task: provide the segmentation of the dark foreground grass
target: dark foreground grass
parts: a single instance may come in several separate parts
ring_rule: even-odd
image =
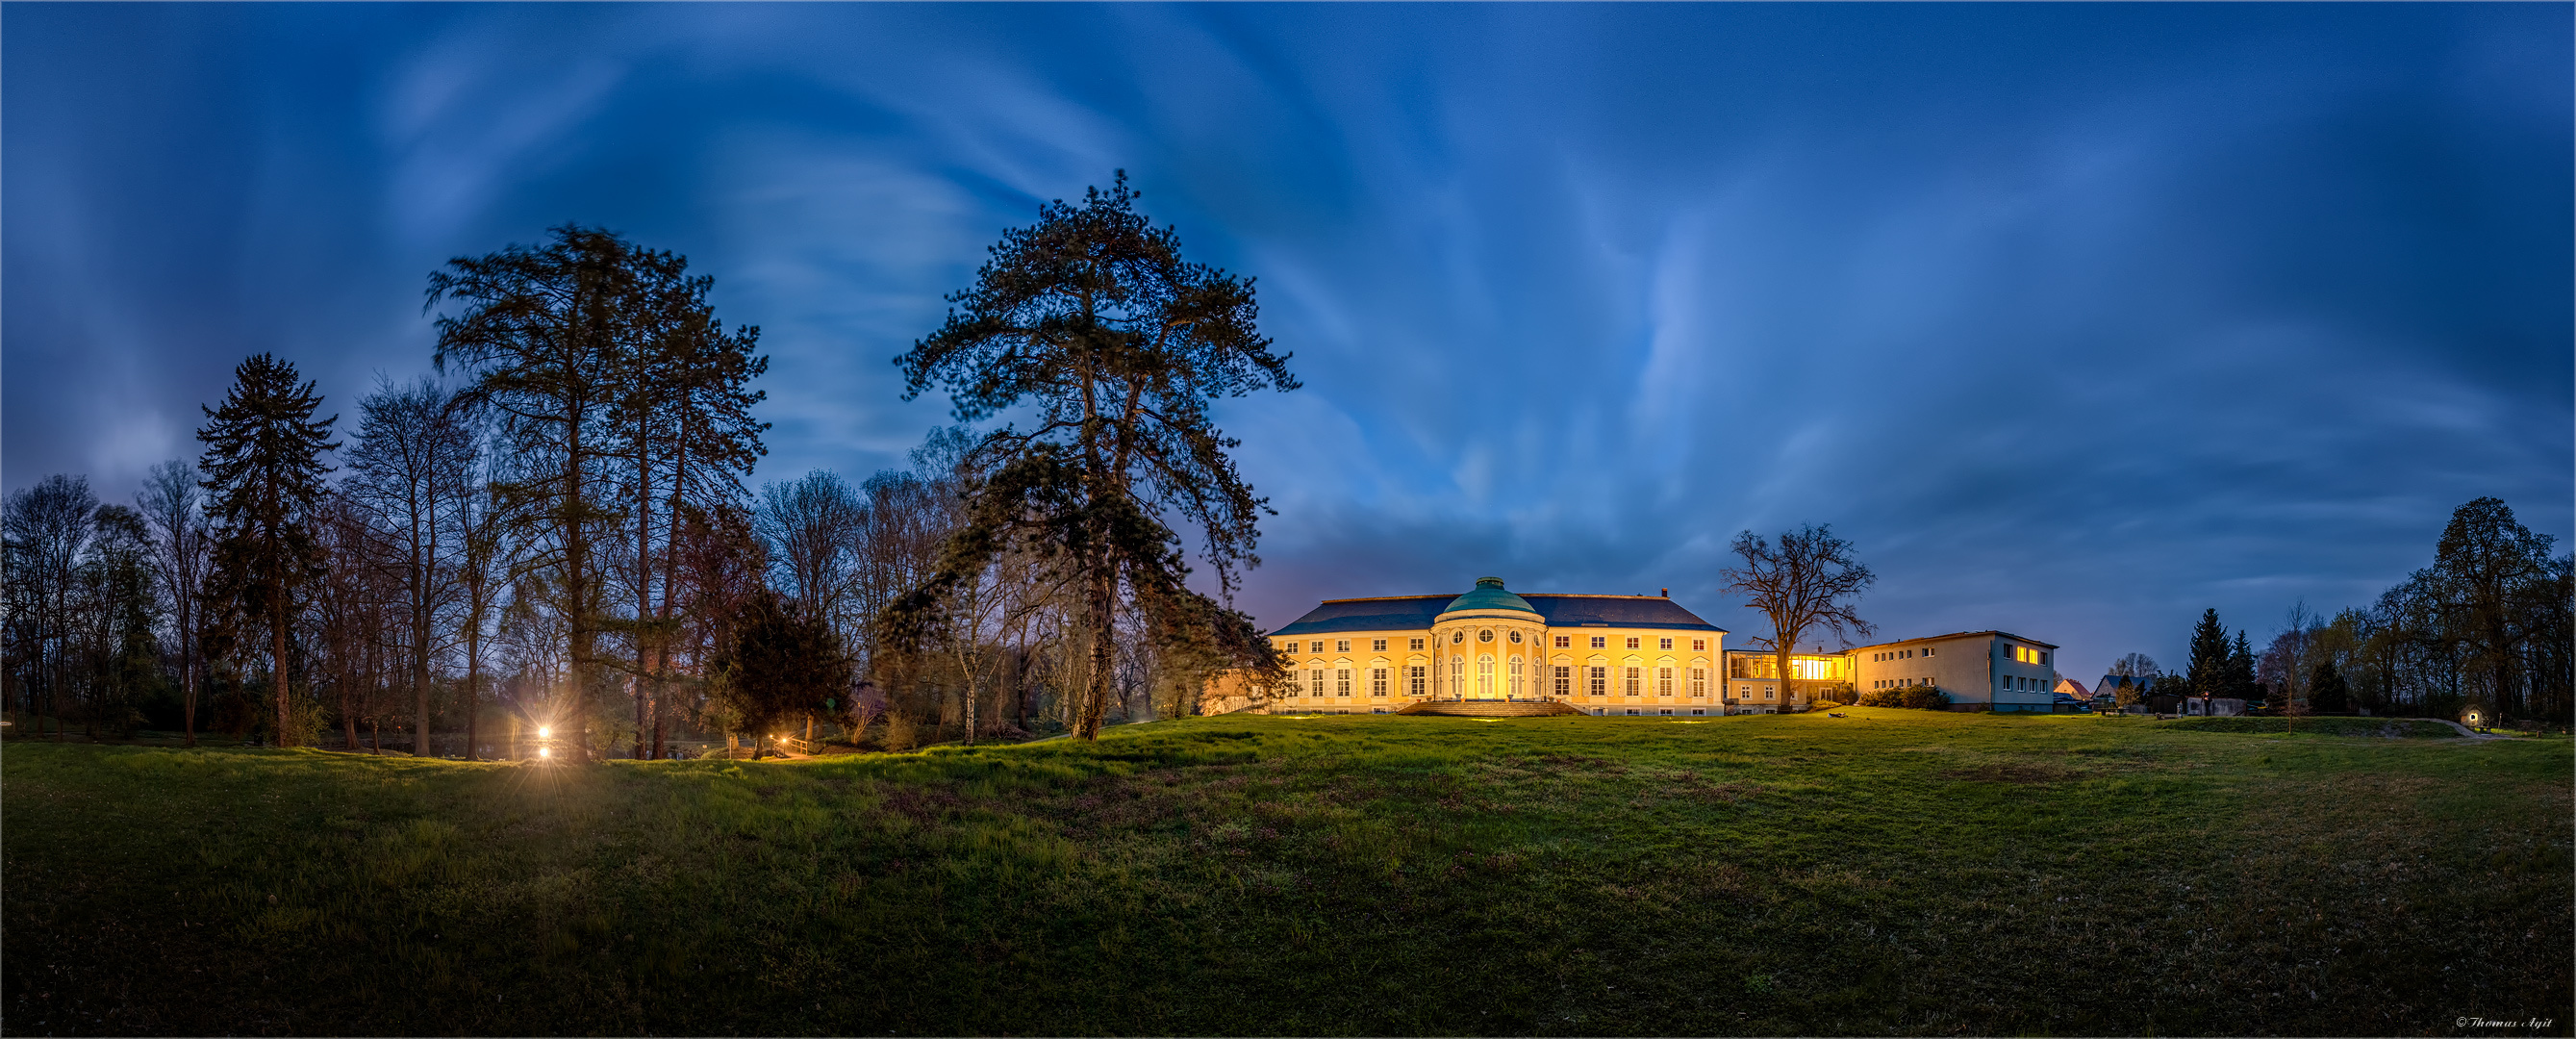
[[[2021,719],[1853,709],[1845,720],[1813,715],[1660,723],[1608,719],[1212,718],[1118,730],[1100,741],[794,763],[665,762],[555,768],[380,759],[316,752],[193,751],[11,743],[0,760],[6,1031],[37,1033],[1574,1033],[2499,1034],[2455,1025],[2463,1017],[2553,1019],[2539,1033],[2568,1035],[2571,997],[2571,750],[2567,740],[2485,741],[2227,734],[2087,717]]]

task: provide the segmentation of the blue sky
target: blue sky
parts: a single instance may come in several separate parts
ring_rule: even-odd
[[[1891,637],[1996,627],[2063,644],[2062,669],[2082,675],[2133,649],[2173,661],[2202,606],[2264,639],[2290,603],[2358,605],[2427,559],[2451,508],[2492,493],[2544,533],[2569,535],[2576,466],[2569,5],[718,5],[12,5],[0,6],[0,426],[8,488],[75,471],[122,499],[153,461],[197,453],[192,431],[242,355],[273,349],[315,376],[345,417],[377,376],[425,372],[433,335],[418,306],[427,271],[573,221],[613,227],[715,275],[720,315],[766,329],[771,453],[758,478],[888,467],[946,414],[944,400],[902,403],[892,357],[931,329],[1000,231],[1124,167],[1197,258],[1258,278],[1264,326],[1307,387],[1222,407],[1246,474],[1277,508],[1241,604],[1277,626],[1321,597],[1461,590],[1486,573],[1529,591],[1636,593],[1663,588],[1742,638],[1764,625],[1715,591],[1733,533],[1830,522],[1882,576],[1863,609]]]

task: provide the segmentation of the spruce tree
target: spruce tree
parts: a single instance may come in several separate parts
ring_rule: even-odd
[[[2175,691],[2179,696],[2204,698],[2204,708],[2208,698],[2220,695],[2222,690],[2229,688],[2227,676],[2229,649],[2228,637],[2214,608],[2208,608],[2190,637],[2188,663],[2179,678],[2181,687]]]
[[[199,462],[211,500],[208,511],[217,523],[213,601],[231,604],[244,626],[268,628],[280,746],[291,740],[288,633],[296,614],[295,597],[320,572],[321,562],[307,521],[324,493],[322,477],[332,469],[322,462],[322,454],[340,446],[327,440],[336,415],[316,421],[311,417],[322,400],[311,381],[300,384],[294,365],[264,353],[249,358],[235,369],[236,381],[219,409],[202,409],[210,421],[197,435],[207,446]]]
[[[2228,654],[2222,689],[2218,695],[2250,701],[2260,694],[2261,688],[2256,678],[2256,660],[2245,633],[2241,629],[2234,638]]]

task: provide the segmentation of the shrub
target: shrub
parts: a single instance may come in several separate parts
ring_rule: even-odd
[[[880,741],[883,749],[894,752],[907,751],[916,745],[915,725],[908,716],[900,711],[888,711],[885,720],[885,731]]]
[[[1858,706],[1913,709],[1946,709],[1951,702],[1950,696],[1936,687],[1926,686],[1911,686],[1892,689],[1873,690],[1859,694]]]

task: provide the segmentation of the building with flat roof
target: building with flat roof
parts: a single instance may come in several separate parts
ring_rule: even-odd
[[[2052,659],[2058,646],[1995,629],[1908,639],[1853,648],[1844,653],[1853,660],[1855,688],[1861,692],[1930,685],[1949,695],[1954,710],[2051,713],[2053,709],[2057,677]]]

